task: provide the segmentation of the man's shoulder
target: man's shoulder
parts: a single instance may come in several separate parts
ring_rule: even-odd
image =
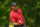
[[[16,10],[20,10],[22,9],[18,9]]]
[[[10,15],[14,15],[15,13],[11,11],[10,14]]]
[[[20,9],[16,10],[21,12],[23,10]]]
[[[9,13],[12,14],[12,11]]]

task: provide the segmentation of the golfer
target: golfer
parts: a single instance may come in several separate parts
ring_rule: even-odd
[[[11,5],[12,12],[11,10],[10,14],[10,18],[14,25],[14,27],[25,27],[24,22],[22,10],[17,8],[17,4],[14,2],[12,2]]]

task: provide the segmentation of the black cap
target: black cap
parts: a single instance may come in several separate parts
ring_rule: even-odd
[[[13,3],[12,1],[11,6],[17,6],[17,5],[14,1]]]

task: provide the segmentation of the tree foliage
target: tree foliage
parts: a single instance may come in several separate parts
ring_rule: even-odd
[[[26,23],[27,27],[35,27],[35,19],[36,21],[37,27],[40,27],[39,22],[40,24],[40,0],[0,0],[0,27],[8,27],[9,25],[10,20],[9,22],[10,16],[9,18],[11,9],[10,8],[11,2],[16,2],[18,6],[18,9],[19,7],[22,11],[25,18]],[[37,13],[35,12],[38,12],[38,16],[34,15]],[[39,9],[38,10],[38,11],[35,10]],[[37,16],[37,21],[36,19]]]

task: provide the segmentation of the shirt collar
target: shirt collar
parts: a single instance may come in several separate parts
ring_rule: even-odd
[[[11,10],[14,12],[17,12],[15,11]],[[18,10],[18,9],[17,8],[17,10]]]
[[[15,11],[11,10],[14,12],[17,12]]]

